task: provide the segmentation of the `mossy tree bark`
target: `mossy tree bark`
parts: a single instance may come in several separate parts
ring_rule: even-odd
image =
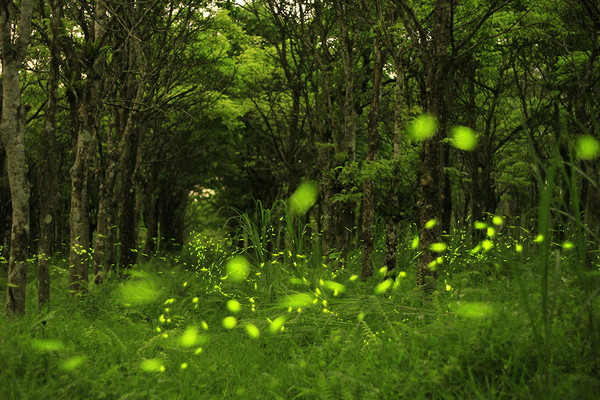
[[[25,154],[25,142],[26,118],[29,107],[22,105],[19,76],[22,64],[25,58],[30,39],[33,7],[33,0],[22,0],[18,8],[12,1],[0,0],[0,31],[2,51],[2,114],[0,122],[0,135],[5,148],[12,207],[12,222],[7,289],[7,300],[6,307],[9,314],[21,314],[25,313],[26,293],[26,283],[29,225],[29,203],[30,191],[27,176],[27,166]]]

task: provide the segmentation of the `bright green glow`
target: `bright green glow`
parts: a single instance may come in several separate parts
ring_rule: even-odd
[[[78,367],[84,362],[85,358],[86,357],[80,356],[74,356],[76,357],[71,357],[65,360],[61,363],[61,367],[63,370],[70,371],[74,370]]]
[[[413,250],[417,250],[419,246],[419,237],[417,236],[415,236],[412,241],[411,245],[411,249]]]
[[[515,250],[519,253],[522,253],[523,251],[523,246],[521,244],[517,243],[515,246]]]
[[[260,336],[260,332],[258,328],[253,324],[249,324],[245,326],[246,331],[251,338],[256,339]]]
[[[163,372],[165,369],[164,365],[162,365],[162,361],[158,359],[149,359],[141,362],[140,367],[143,371],[148,372]]]
[[[456,304],[455,311],[458,316],[471,319],[479,319],[487,317],[491,315],[493,311],[491,305],[481,302],[460,302]]]
[[[280,331],[281,330],[283,330],[284,325],[285,321],[286,323],[287,317],[283,315],[278,317],[275,320],[271,321],[269,329],[272,333],[276,333]]]
[[[437,222],[437,220],[435,219],[430,219],[425,225],[425,229],[431,229],[436,226]]]
[[[474,228],[478,230],[483,230],[487,229],[487,224],[483,222],[479,221],[476,221],[474,224]]]
[[[301,308],[309,306],[313,304],[314,296],[309,293],[295,293],[297,294],[292,294],[288,296],[281,302],[281,306],[285,308]]]
[[[486,232],[488,237],[492,238],[493,237],[496,235],[496,232],[494,228],[490,226],[491,227],[488,227]]]
[[[475,149],[477,145],[477,136],[475,132],[471,128],[463,126],[455,126],[452,130],[452,137],[451,142],[453,146],[461,150],[467,151],[471,151]]]
[[[229,260],[226,267],[227,273],[228,278],[234,282],[240,282],[244,281],[247,277],[250,270],[249,263],[245,257],[239,255],[234,257]]]
[[[412,139],[418,142],[426,140],[434,136],[437,129],[437,121],[435,117],[431,115],[427,114],[423,114],[412,121],[408,129],[408,133]]]
[[[404,278],[407,276],[406,272],[404,271],[400,271],[399,273],[399,277]]]
[[[289,202],[292,214],[304,214],[315,204],[318,193],[318,188],[316,183],[311,181],[306,181],[301,184],[290,198]]]
[[[380,276],[385,276],[387,272],[387,267],[385,266],[380,268],[379,268],[378,272]]]
[[[447,248],[447,244],[442,242],[438,242],[440,243],[434,243],[430,245],[430,250],[434,252],[444,252]]]
[[[568,241],[564,242],[562,246],[564,250],[569,250],[573,248],[574,248],[574,244],[572,242]]]
[[[161,295],[159,288],[156,282],[148,278],[143,278],[139,280],[129,280],[121,284],[120,288],[117,292],[117,299],[126,306],[135,306],[147,304],[156,301]]]
[[[500,216],[494,216],[492,220],[493,224],[497,226],[499,226],[503,224],[504,222],[503,218]]]
[[[222,325],[227,329],[233,329],[237,325],[237,321],[235,317],[231,316],[227,317],[222,320]]]
[[[487,251],[493,247],[493,242],[489,240],[483,240],[481,243],[481,245],[484,251]]]
[[[184,362],[185,363],[181,363],[180,366],[181,369],[187,369],[188,365],[188,364]]]
[[[50,339],[32,339],[32,346],[38,350],[47,352],[64,350],[65,347],[62,341],[58,340]]]
[[[241,308],[241,304],[238,301],[234,300],[229,300],[226,305],[228,310],[231,312],[236,313],[240,312],[242,307]]]
[[[543,242],[544,240],[544,235],[540,234],[538,234],[533,240],[534,242],[539,243]]]
[[[198,344],[200,340],[200,337],[198,329],[196,326],[188,326],[180,338],[180,344],[184,347],[192,347]]]
[[[600,144],[597,139],[596,139],[590,135],[585,135],[579,137],[576,142],[576,147],[577,157],[584,160],[593,160],[597,158],[600,153]]]
[[[374,293],[377,294],[382,294],[386,292],[391,286],[393,282],[391,279],[387,279],[375,286]]]

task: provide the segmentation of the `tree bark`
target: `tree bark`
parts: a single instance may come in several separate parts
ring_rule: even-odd
[[[438,127],[434,136],[424,142],[422,153],[422,165],[419,183],[419,198],[418,203],[420,230],[420,255],[418,260],[417,279],[417,285],[428,292],[433,290],[437,267],[437,254],[430,250],[431,245],[440,240],[443,199],[444,177],[443,164],[444,156],[442,140],[446,133],[448,114],[448,94],[451,81],[451,62],[448,52],[448,48],[452,26],[452,0],[437,0],[433,13],[433,25],[432,38],[425,59],[427,93],[426,104],[427,111],[438,119]],[[436,220],[436,225],[429,229],[424,228],[430,220]]]
[[[367,141],[367,154],[365,162],[367,168],[371,164],[376,160],[380,139],[378,128],[379,119],[380,93],[383,71],[383,65],[380,41],[376,38],[374,41],[374,47],[373,52],[374,56],[373,79],[373,84],[371,96],[371,107],[368,114]],[[375,221],[375,205],[374,184],[372,175],[367,172],[367,175],[364,180],[363,189],[362,235],[362,261],[361,278],[364,280],[373,274],[374,231]]]
[[[49,0],[50,10],[50,25],[51,35],[48,39],[48,44],[50,56],[49,72],[47,86],[47,100],[44,127],[42,134],[41,161],[39,177],[39,196],[41,200],[40,205],[38,250],[38,304],[40,308],[50,300],[49,273],[49,258],[52,253],[52,249],[58,205],[58,186],[57,181],[58,175],[56,157],[58,151],[55,132],[56,128],[57,96],[59,77],[60,53],[57,41],[59,36],[59,25],[62,11],[57,0]]]
[[[29,203],[30,191],[27,179],[27,167],[25,155],[25,143],[26,119],[28,107],[21,104],[20,82],[19,73],[30,41],[33,0],[22,0],[17,15],[13,15],[12,2],[1,0],[0,5],[0,30],[2,50],[2,114],[0,122],[0,135],[5,147],[12,207],[12,222],[7,289],[7,300],[6,307],[9,314],[21,314],[25,313],[26,293],[26,283],[29,223]],[[17,23],[16,18],[19,14],[18,30],[16,34],[12,31]]]

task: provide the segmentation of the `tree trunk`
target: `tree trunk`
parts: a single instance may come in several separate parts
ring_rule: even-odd
[[[361,278],[364,280],[373,274],[374,231],[375,221],[375,207],[374,184],[372,175],[367,171],[367,175],[364,180],[363,190],[362,217],[362,261]],[[371,107],[368,114],[367,141],[367,154],[365,162],[367,169],[376,159],[378,149],[380,140],[378,129],[379,117],[380,93],[383,71],[383,65],[380,40],[374,39],[374,50],[373,85],[371,99]]]
[[[50,27],[52,36],[49,40],[50,61],[47,88],[48,99],[47,100],[44,127],[42,134],[41,161],[39,177],[39,188],[40,206],[38,252],[38,306],[42,306],[50,300],[49,281],[49,257],[52,253],[52,247],[54,236],[58,205],[58,170],[56,160],[57,151],[56,133],[57,91],[58,91],[60,55],[57,39],[59,35],[59,25],[62,12],[57,0],[49,0],[51,13],[50,20]]]
[[[444,178],[443,163],[444,157],[442,140],[446,133],[448,113],[448,87],[451,83],[451,62],[448,52],[449,41],[451,34],[452,0],[437,0],[433,13],[434,24],[431,42],[425,59],[427,94],[426,105],[427,111],[435,116],[438,120],[438,128],[434,136],[424,142],[423,147],[418,206],[420,227],[420,255],[418,260],[417,285],[421,287],[428,292],[433,290],[437,267],[437,254],[430,250],[431,245],[440,240],[443,199]],[[424,228],[430,220],[435,220],[436,224],[430,229]]]
[[[25,153],[25,144],[26,118],[29,107],[21,105],[21,99],[19,73],[29,45],[33,4],[33,0],[21,0],[19,11],[18,32],[14,34],[14,29],[17,24],[10,12],[12,3],[2,0],[0,4],[0,29],[2,49],[2,114],[0,122],[0,135],[5,147],[12,208],[12,222],[7,289],[7,300],[6,307],[9,314],[21,314],[25,313],[26,293],[26,283],[29,223],[29,203],[30,191],[27,179],[27,167]]]

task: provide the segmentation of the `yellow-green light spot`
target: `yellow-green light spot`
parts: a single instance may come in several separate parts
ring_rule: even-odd
[[[245,326],[245,328],[247,333],[252,339],[256,339],[260,336],[260,332],[258,328],[253,324],[249,324]]]
[[[352,282],[356,281],[358,279],[358,275],[354,274],[348,279]]]
[[[521,253],[523,252],[523,246],[521,244],[517,243],[515,246],[515,248],[516,252]]]
[[[492,223],[497,226],[501,226],[504,222],[503,218],[500,216],[494,216],[492,220]]]
[[[489,240],[484,240],[481,242],[481,246],[484,252],[487,251],[493,247],[493,242]]]
[[[276,333],[283,329],[285,323],[287,319],[287,317],[282,315],[278,317],[274,320],[270,322],[270,326],[269,329],[272,333]]]
[[[185,330],[179,340],[180,344],[184,347],[192,347],[198,344],[200,337],[198,329],[196,326],[188,326]]]
[[[58,351],[64,350],[65,347],[62,341],[58,340],[50,339],[32,339],[32,346],[38,350],[47,352]]]
[[[313,295],[309,293],[296,293],[287,296],[281,301],[281,306],[285,308],[300,308],[309,306],[313,304],[313,300],[315,299]]]
[[[487,236],[491,238],[495,236],[496,234],[496,232],[494,228],[490,226],[490,227],[487,228],[486,232]]]
[[[399,273],[399,277],[404,278],[408,275],[407,274],[405,271],[400,271]]]
[[[181,363],[180,367],[183,371],[183,369],[187,369],[188,365],[188,364],[184,362],[185,363]]]
[[[532,240],[536,243],[540,243],[544,241],[544,236],[545,235],[539,234]]]
[[[437,221],[436,219],[432,219],[428,221],[427,221],[425,225],[425,229],[431,229],[437,225]]]
[[[298,215],[298,214],[302,215],[306,213],[314,204],[316,200],[318,193],[317,183],[310,181],[305,182],[301,183],[289,200],[289,203],[292,213]]]
[[[237,325],[237,321],[235,317],[231,316],[230,316],[223,319],[222,322],[223,327],[227,329],[233,329]]]
[[[203,350],[203,348],[202,347],[198,347],[194,352],[195,356],[196,355],[200,354]]]
[[[438,243],[434,243],[430,245],[430,250],[434,252],[444,252],[447,248],[447,247],[446,243],[440,242]]]
[[[391,279],[387,279],[375,286],[374,293],[377,294],[382,294],[386,292],[391,286],[393,282]]]
[[[379,268],[378,272],[380,276],[385,276],[387,272],[387,267],[385,266],[380,268]]]
[[[458,302],[455,307],[455,311],[458,316],[471,319],[479,319],[487,317],[491,315],[493,311],[491,305],[481,302]]]
[[[597,158],[600,153],[600,144],[597,139],[590,135],[585,135],[579,137],[576,142],[576,149],[577,157],[584,160],[593,160]]]
[[[232,300],[227,301],[227,303],[226,305],[228,310],[233,313],[237,313],[241,311],[241,304],[237,301],[232,299]]]
[[[364,320],[365,316],[365,313],[361,311],[357,316],[357,319],[360,321]]]
[[[448,284],[444,285],[446,286],[446,291],[451,291],[452,289],[452,287]]]
[[[82,356],[74,356],[76,357],[71,357],[61,362],[61,368],[66,371],[71,371],[75,369],[81,365],[84,361],[86,359]]]
[[[194,297],[192,300],[193,303],[196,304],[198,303],[199,299],[198,297]]]
[[[157,359],[149,359],[141,362],[140,367],[143,371],[148,372],[163,372],[165,369],[163,365],[162,366],[162,361]]]
[[[423,114],[412,121],[408,128],[408,133],[412,139],[418,142],[426,140],[434,136],[437,129],[437,121],[435,117],[431,115],[427,114]]]
[[[415,236],[412,241],[411,245],[411,249],[414,250],[418,249],[419,245],[419,237],[417,236]]]
[[[478,230],[483,230],[487,229],[487,224],[483,222],[479,221],[476,221],[474,224],[474,228]]]
[[[158,285],[151,279],[146,278],[139,280],[130,280],[122,283],[117,293],[118,300],[126,306],[136,306],[150,303],[158,299],[160,292]]]
[[[569,250],[575,247],[573,243],[569,241],[565,241],[562,246],[564,250]]]
[[[458,149],[466,151],[471,151],[475,149],[477,145],[477,134],[471,128],[464,126],[455,126],[452,130],[452,135],[451,144]]]
[[[226,268],[229,279],[235,282],[241,282],[245,280],[249,273],[250,268],[249,263],[245,257],[239,255],[230,259],[227,264]]]

